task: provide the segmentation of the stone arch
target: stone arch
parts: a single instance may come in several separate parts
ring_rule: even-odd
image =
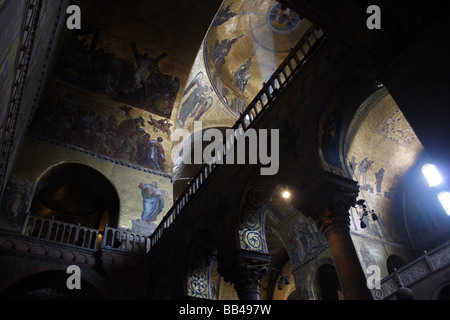
[[[315,278],[317,270],[321,265],[329,264],[334,266],[334,262],[331,256],[327,256],[327,253],[324,253],[324,255],[310,262],[306,265],[302,266],[302,268],[298,268],[293,270],[297,292],[298,299],[303,300],[318,300],[317,286],[315,284]]]
[[[319,156],[323,170],[328,171],[345,177],[349,177],[345,165],[345,143],[350,125],[357,111],[364,102],[383,86],[376,80],[376,75],[370,67],[364,67],[356,70],[340,83],[328,97],[322,109],[319,121],[317,127],[317,144]]]
[[[274,179],[259,175],[259,171],[257,170],[249,179],[241,199],[239,211],[236,222],[237,238],[238,236],[239,249],[268,254],[268,251],[265,234],[265,216],[270,200],[270,196],[274,188]]]
[[[99,229],[103,228],[107,224],[113,227],[117,227],[119,221],[120,203],[118,192],[110,180],[97,170],[85,164],[73,162],[64,162],[53,166],[44,171],[37,181],[30,207],[31,214],[43,217],[53,217],[58,220],[76,224],[80,223],[84,226]]]
[[[308,270],[308,274],[306,276],[306,283],[304,284],[305,290],[303,293],[304,298],[309,299],[320,300],[320,294],[317,282],[317,273],[319,269],[323,266],[332,266],[334,269],[334,260],[330,257],[322,257],[313,262],[313,263]]]
[[[202,158],[202,163],[195,163],[195,154],[197,145],[201,147],[198,149],[202,152],[201,157],[206,146],[213,142],[208,141],[204,142],[202,137],[207,130],[216,130],[220,131],[221,135],[225,137],[226,130],[230,128],[226,127],[209,127],[190,134],[189,137],[183,137],[183,140],[178,143],[174,141],[174,146],[172,147],[173,173],[174,194],[175,198],[179,196],[187,186],[191,180],[199,171],[202,167],[204,159]]]
[[[386,260],[386,267],[388,271],[389,274],[394,273],[395,269],[399,269],[406,265],[406,264],[405,260],[401,257],[397,255],[391,254],[393,255],[389,255]]]
[[[289,260],[284,266],[276,280],[276,287],[274,288],[273,297],[274,300],[294,300],[298,299],[297,295],[297,291],[294,278],[292,271],[292,266]]]
[[[450,300],[450,281],[446,281],[446,282],[440,284],[436,290],[434,292],[432,296],[432,300]]]
[[[22,299],[69,300],[102,300],[106,298],[102,292],[93,284],[85,278],[81,277],[81,286],[82,290],[69,290],[67,287],[66,282],[69,276],[67,273],[61,270],[47,270],[31,274],[19,280],[8,288],[2,293],[2,298],[9,300]]]

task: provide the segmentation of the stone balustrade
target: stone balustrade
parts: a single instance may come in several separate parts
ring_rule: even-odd
[[[47,242],[59,243],[68,246],[82,248],[93,251],[96,251],[101,248],[105,248],[113,250],[137,253],[147,253],[150,248],[150,237],[123,229],[114,228],[106,226],[104,230],[95,229],[60,221],[53,219],[39,217],[28,214],[23,225],[21,232],[22,236],[34,238]]]
[[[393,273],[386,277],[381,281],[380,288],[372,290],[372,293],[375,299],[380,300],[386,299],[387,300],[394,297],[398,289],[400,289],[402,285],[408,288],[430,276],[435,272],[446,267],[450,264],[450,241],[449,241],[428,252],[426,250],[423,256],[416,259],[407,265],[397,270]]]

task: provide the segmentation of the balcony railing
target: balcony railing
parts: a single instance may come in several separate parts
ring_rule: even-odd
[[[147,253],[150,249],[150,237],[140,234],[126,230],[119,229],[106,226],[104,232],[102,244],[101,243],[102,248],[111,248],[117,250],[129,252]]]
[[[28,214],[22,227],[21,234],[25,236],[46,241],[89,250],[95,251],[101,248],[111,249],[117,251],[139,253],[147,253],[150,248],[150,237],[129,231],[110,227],[106,225],[104,231],[99,230],[69,223],[46,218],[39,217]]]
[[[319,28],[312,26],[305,35],[291,51],[284,61],[278,68],[242,114],[232,128],[237,133],[243,133],[255,123],[255,122],[274,101],[279,93],[299,71],[305,64],[310,55],[314,52],[325,36],[325,33]],[[237,134],[233,137],[228,137],[223,145],[223,153],[215,155],[208,163],[204,163],[202,167],[175,202],[151,236],[151,248],[155,245],[178,216],[208,179],[217,167],[219,166],[218,161],[222,162],[228,152],[235,147],[239,135]]]
[[[426,250],[423,255],[385,278],[381,281],[379,289],[374,289],[373,292],[374,298],[378,300],[389,299],[395,295],[398,289],[400,289],[402,285],[406,287],[411,287],[415,284],[430,276],[435,272],[444,268],[450,265],[450,241],[449,241],[428,252]]]

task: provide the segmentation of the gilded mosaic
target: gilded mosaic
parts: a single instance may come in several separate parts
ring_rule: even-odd
[[[56,75],[68,83],[86,88],[107,98],[148,111],[163,117],[170,118],[180,85],[180,78],[164,73],[158,64],[168,56],[163,52],[154,54],[149,52],[132,41],[128,43],[91,26],[86,26],[78,34],[74,32],[68,34],[56,66]]]
[[[360,186],[359,198],[365,200],[369,211],[374,210],[379,219],[374,221],[368,216],[363,216],[363,209],[358,206],[350,209],[351,223],[351,229],[360,234],[373,237],[378,240],[384,240],[407,245],[407,238],[406,231],[403,225],[403,213],[395,204],[402,200],[401,190],[405,174],[415,162],[423,150],[423,148],[403,115],[389,94],[386,94],[380,98],[376,104],[368,109],[362,119],[356,119],[354,123],[358,123],[358,129],[347,148],[347,155],[346,164],[350,178],[358,182]]]
[[[270,77],[290,51],[298,42],[310,24],[296,13],[285,7],[276,1],[260,0],[238,2],[224,1],[205,39],[204,59],[208,76],[220,100],[231,112],[237,116],[242,112],[262,87],[264,82]]]
[[[176,116],[173,120],[177,126],[193,132],[193,121],[202,121],[203,128],[233,126],[236,120],[252,100],[263,87],[264,82],[268,80],[290,51],[302,37],[312,24],[274,0],[252,0],[239,2],[226,0],[222,4],[211,25],[196,58],[184,91],[179,101],[175,103]]]
[[[93,95],[86,90],[79,90],[62,82],[53,80],[49,83],[49,87],[40,103],[38,111],[29,129],[34,135],[56,141],[83,149],[93,153],[155,171],[170,174],[172,165],[168,154],[171,144],[170,139],[172,123],[166,119],[127,105],[116,102],[106,101]]]

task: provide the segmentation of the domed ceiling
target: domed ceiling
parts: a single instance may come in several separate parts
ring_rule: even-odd
[[[176,122],[180,128],[192,129],[192,121],[202,120],[203,128],[217,126],[232,126],[240,114],[263,87],[264,82],[269,78],[307,31],[311,23],[276,1],[270,0],[245,0],[239,1],[225,0],[211,24],[190,75],[190,79],[180,102],[180,108]]]
[[[368,218],[362,219],[367,225],[366,229],[361,228],[359,221],[362,216],[362,211],[359,207],[351,209],[352,231],[363,235],[403,244],[408,245],[408,237],[405,231],[402,209],[402,197],[401,193],[405,175],[416,162],[424,150],[422,145],[411,127],[390,94],[383,88],[373,95],[363,107],[357,113],[349,130],[346,143],[346,164],[351,178],[359,182],[360,188],[359,197],[367,201],[368,208],[375,211],[379,217],[379,223],[374,223]]]
[[[227,1],[220,10],[209,31],[205,41],[205,64],[210,81],[221,100],[234,114],[238,115],[262,88],[262,84],[272,75],[288,54],[291,48],[295,46],[310,25],[294,12],[275,1],[263,0],[251,0],[238,3]]]

